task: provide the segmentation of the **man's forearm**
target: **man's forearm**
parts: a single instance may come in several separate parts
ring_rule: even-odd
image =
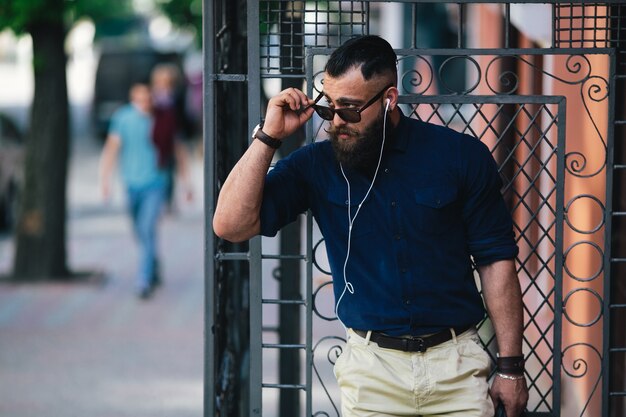
[[[483,294],[488,312],[494,327],[498,344],[498,350],[501,357],[522,355],[523,311],[523,306],[520,285],[515,269],[515,264],[513,260],[505,260],[495,262],[489,265],[479,267],[478,270],[480,275]]]
[[[120,148],[120,138],[116,135],[109,135],[103,148],[99,166],[99,179],[102,186],[108,187],[108,184],[117,160],[117,156]]]
[[[230,241],[237,242],[246,240],[260,233],[260,225],[259,214],[261,206],[265,177],[269,168],[274,153],[273,149],[257,140],[255,140],[235,166],[227,178],[220,191],[213,221],[214,232],[219,236]]]
[[[504,260],[478,268],[481,279],[483,294],[489,315],[494,327],[498,344],[499,357],[513,357],[522,356],[523,312],[523,305],[520,287],[513,260]],[[490,394],[495,408],[500,402],[504,405],[507,417],[520,417],[528,401],[528,390],[524,376],[515,374],[507,379],[506,372],[502,372],[502,374],[498,373],[490,388]]]
[[[259,140],[253,140],[251,145],[230,173],[220,192],[213,220],[213,230],[219,236],[230,241],[237,242],[246,240],[260,233],[260,212],[262,201],[265,178],[275,151],[276,150]],[[288,88],[269,100],[263,132],[272,139],[281,140],[291,135],[313,116],[314,111],[313,107],[305,107],[313,102],[300,90],[293,88]]]

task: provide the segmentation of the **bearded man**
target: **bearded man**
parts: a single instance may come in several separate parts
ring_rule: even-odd
[[[215,234],[234,243],[259,235],[272,236],[302,213],[310,209],[324,237],[333,277],[336,314],[347,330],[347,343],[334,368],[341,392],[343,416],[419,416],[492,417],[496,406],[503,405],[509,417],[519,417],[528,399],[522,351],[523,314],[521,293],[513,262],[518,250],[514,240],[511,218],[500,192],[502,184],[489,150],[479,140],[445,128],[405,117],[398,106],[397,55],[386,41],[374,35],[351,39],[333,52],[326,66],[322,93],[313,100],[297,89],[286,89],[269,101],[265,121],[255,129],[251,145],[229,175],[220,192],[213,222]],[[313,143],[296,151],[268,171],[274,152],[285,139],[310,119],[315,112],[329,123],[330,140]],[[475,326],[484,316],[484,305],[473,277],[473,264],[479,271],[485,304],[494,325],[498,346],[498,369],[491,388],[487,384],[491,361],[478,340]]]

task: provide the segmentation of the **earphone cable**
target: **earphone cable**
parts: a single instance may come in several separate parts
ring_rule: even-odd
[[[347,267],[350,255],[353,225],[361,209],[363,204],[367,199],[375,183],[380,167],[382,159],[386,137],[386,126],[388,110],[390,104],[388,99],[385,109],[383,121],[383,136],[377,166],[371,183],[365,195],[359,204],[354,216],[351,215],[351,190],[350,183],[345,173],[342,165],[340,163],[340,168],[347,185],[347,197],[348,233],[346,256],[343,266],[343,272],[344,288],[335,306],[335,314],[346,331],[348,330],[339,315],[339,306],[347,290],[351,295],[355,292],[353,284],[347,280]]]

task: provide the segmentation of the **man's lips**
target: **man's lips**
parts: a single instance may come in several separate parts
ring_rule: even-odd
[[[343,139],[347,139],[355,136],[355,132],[352,132],[348,130],[336,130],[335,133],[337,137]]]

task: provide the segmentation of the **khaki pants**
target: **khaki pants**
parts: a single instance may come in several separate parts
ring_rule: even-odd
[[[480,344],[475,330],[472,329],[422,353],[405,352],[383,348],[349,330],[346,347],[336,362],[334,370],[341,392],[343,417],[405,416],[488,417],[494,416],[493,404],[488,394],[487,376],[490,369],[490,359]]]

